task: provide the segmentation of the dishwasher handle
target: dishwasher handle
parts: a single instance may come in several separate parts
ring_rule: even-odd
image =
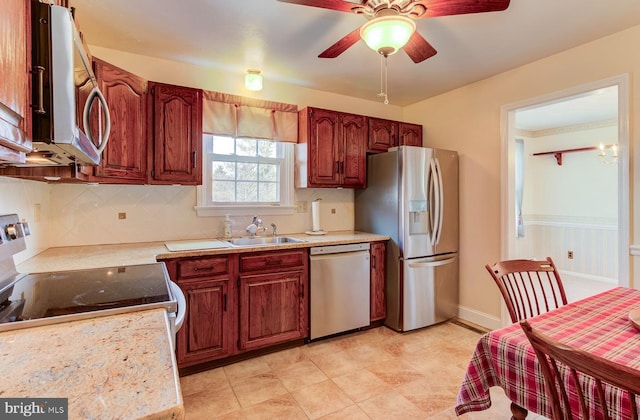
[[[328,254],[345,253],[359,251],[370,251],[370,243],[366,242],[367,243],[344,244],[338,245],[334,245],[315,247],[311,247],[309,251],[310,256]]]

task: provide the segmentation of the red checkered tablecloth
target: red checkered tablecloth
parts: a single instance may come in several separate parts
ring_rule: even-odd
[[[544,388],[543,376],[533,350],[520,326],[516,323],[482,336],[473,354],[459,392],[455,410],[458,415],[468,412],[484,410],[491,406],[489,387],[496,386],[503,388],[507,397],[521,407],[533,412],[551,418],[552,409]],[[640,307],[640,290],[618,287],[573,303],[530,319],[530,324],[543,333],[567,345],[578,348],[627,366],[640,370],[640,333],[628,320],[629,311]],[[621,419],[629,418],[623,401],[629,397],[626,393],[612,387],[607,390],[615,403],[613,417]],[[571,400],[571,405],[577,415],[578,400]],[[594,411],[593,418],[599,418]]]

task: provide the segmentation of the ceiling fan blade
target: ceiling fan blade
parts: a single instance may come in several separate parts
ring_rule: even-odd
[[[414,63],[419,63],[437,54],[437,52],[434,47],[429,44],[424,37],[417,32],[414,32],[408,42],[403,48],[406,54],[411,58]]]
[[[419,0],[412,3],[417,6],[421,5],[426,8],[426,12],[419,18],[445,16],[498,11],[502,11],[508,8],[511,0],[424,0]]]
[[[305,6],[309,6],[333,10],[347,12],[352,12],[352,8],[360,5],[355,3],[341,0],[278,0],[278,1],[286,3],[296,4]]]
[[[338,41],[320,54],[318,57],[323,58],[334,58],[340,55],[350,47],[356,43],[361,39],[360,34],[360,26],[353,31]]]

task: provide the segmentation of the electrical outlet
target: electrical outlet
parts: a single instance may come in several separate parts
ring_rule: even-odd
[[[127,218],[126,213],[122,212],[120,213],[118,213],[118,219],[123,220]]]
[[[573,251],[568,251],[567,253],[567,257],[568,259],[572,259],[574,258],[574,254]]]
[[[336,214],[336,209],[334,208],[331,209],[331,214]]]
[[[308,202],[306,201],[297,201],[296,204],[296,212],[299,213],[304,213],[308,212]]]
[[[41,216],[41,204],[37,203],[35,204],[34,205],[34,216],[33,218],[34,222],[40,222]]]

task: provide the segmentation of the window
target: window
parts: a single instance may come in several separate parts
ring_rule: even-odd
[[[234,215],[252,214],[259,210],[262,214],[280,214],[293,212],[292,200],[293,194],[293,144],[273,141],[221,136],[206,134],[203,140],[203,184],[199,192],[197,211],[199,215],[223,215],[232,210]]]

